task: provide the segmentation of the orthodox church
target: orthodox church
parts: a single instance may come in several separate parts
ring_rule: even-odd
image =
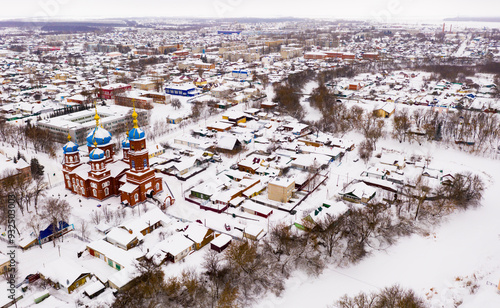
[[[161,178],[157,177],[154,171],[149,165],[149,158],[144,131],[138,127],[137,114],[134,109],[132,116],[134,125],[128,134],[128,138],[122,141],[123,159],[115,160],[113,146],[111,142],[111,134],[99,124],[100,118],[96,110],[95,116],[96,126],[87,136],[86,140],[89,153],[89,163],[81,162],[78,146],[68,134],[68,142],[63,147],[64,157],[62,170],[66,189],[87,198],[93,198],[99,200],[103,200],[111,196],[119,195],[123,204],[132,206],[145,200],[147,196],[151,196],[163,190]]]

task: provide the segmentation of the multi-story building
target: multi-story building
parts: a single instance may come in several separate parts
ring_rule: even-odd
[[[308,52],[304,54],[304,59],[315,60],[321,60],[326,58],[326,54],[322,52]]]
[[[272,200],[285,203],[291,199],[294,187],[295,187],[295,181],[287,178],[277,178],[268,183],[268,199]]]
[[[41,128],[49,130],[51,134],[51,140],[60,143],[64,143],[68,134],[78,144],[83,144],[86,140],[86,133],[94,127],[94,110],[84,110],[44,120],[38,121],[37,125]],[[122,106],[112,105],[99,107],[98,113],[100,118],[100,125],[112,134],[125,131],[128,127],[132,126],[129,115],[132,108]],[[148,119],[148,115],[146,109],[138,111],[142,123],[147,123]]]
[[[136,107],[143,109],[152,109],[153,107],[153,99],[151,98],[141,96],[139,92],[133,91],[127,91],[129,92],[124,92],[116,95],[115,98],[115,103],[118,105],[124,106],[131,107],[135,104]]]
[[[287,47],[283,46],[281,49],[280,53],[282,58],[286,60],[294,58],[301,57],[303,54],[302,48],[291,47]]]
[[[138,90],[151,91],[155,89],[156,87],[157,82],[154,81],[156,80],[146,79],[140,79],[142,80],[137,80],[130,83],[131,87]]]
[[[171,84],[173,85],[168,85],[165,89],[166,94],[181,96],[186,96],[190,97],[194,96],[199,93],[196,91],[196,87],[192,84],[181,85],[177,85]]]
[[[120,93],[127,91],[130,91],[132,87],[130,85],[121,83],[116,83],[118,84],[110,84],[101,88],[100,91],[100,98],[103,99],[114,99],[117,94]]]

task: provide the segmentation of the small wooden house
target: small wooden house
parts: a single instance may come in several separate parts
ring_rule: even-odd
[[[374,197],[376,193],[376,189],[367,185],[362,182],[357,182],[359,183],[352,184],[346,187],[340,194],[344,199],[344,200],[356,203],[366,203],[370,201]]]
[[[123,227],[117,227],[113,228],[107,233],[106,237],[106,241],[116,246],[125,250],[128,250],[138,245],[139,241],[136,235],[132,230],[122,226]]]
[[[192,223],[194,224],[190,224],[188,228],[184,231],[186,237],[195,243],[195,249],[198,250],[205,246],[205,245],[209,243],[214,239],[215,235],[213,230],[205,227],[197,223]]]
[[[162,251],[166,253],[166,259],[174,263],[178,262],[187,256],[190,252],[194,250],[195,245],[194,242],[182,234],[178,233],[167,239],[167,242]]]
[[[219,234],[211,243],[211,249],[216,251],[220,253],[221,252],[227,248],[230,244],[232,240],[232,237],[226,234]]]
[[[0,255],[0,274],[3,274],[9,271],[10,269],[10,260],[11,260],[8,256],[1,254]]]
[[[243,237],[246,238],[253,240],[257,240],[261,238],[262,237],[264,233],[264,229],[261,226],[257,225],[247,225],[243,231]]]
[[[55,289],[64,289],[69,295],[76,289],[88,282],[91,276],[90,272],[82,266],[70,259],[62,257],[54,260],[39,269],[40,277],[51,284]]]
[[[385,103],[385,104],[379,107],[374,109],[374,113],[377,117],[388,118],[395,113],[395,104],[393,103]]]

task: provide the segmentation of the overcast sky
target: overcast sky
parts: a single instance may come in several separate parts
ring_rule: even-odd
[[[1,0],[0,18],[86,18],[162,16],[167,17],[275,17],[282,16],[305,17],[338,18],[369,18],[381,21],[401,21],[409,18],[432,19],[461,16],[500,16],[500,1],[488,0],[347,0],[340,1],[336,0],[215,0],[67,0]]]

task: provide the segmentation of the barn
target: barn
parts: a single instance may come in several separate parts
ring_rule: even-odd
[[[222,234],[218,236],[211,242],[211,249],[216,251],[220,253],[221,252],[228,247],[232,240],[232,237],[226,234]]]
[[[258,216],[265,218],[267,218],[273,213],[272,209],[266,206],[262,205],[252,202],[245,202],[241,207],[245,212]]]

